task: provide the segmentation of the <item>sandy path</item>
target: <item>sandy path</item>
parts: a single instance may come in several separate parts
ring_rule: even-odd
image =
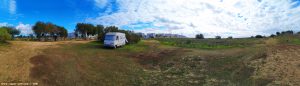
[[[12,41],[10,47],[0,47],[1,48],[3,48],[0,51],[0,83],[7,82],[31,82],[36,80],[30,80],[29,75],[30,69],[32,66],[29,62],[29,60],[30,58],[39,54],[42,53],[43,49],[45,49],[51,47],[59,47],[58,44],[80,43],[85,43],[88,41],[73,41],[53,42],[34,42],[16,41]]]

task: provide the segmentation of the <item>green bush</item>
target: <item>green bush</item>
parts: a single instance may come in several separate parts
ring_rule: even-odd
[[[4,29],[0,28],[0,42],[5,42],[7,40],[11,39],[11,35],[8,33],[6,29]]]

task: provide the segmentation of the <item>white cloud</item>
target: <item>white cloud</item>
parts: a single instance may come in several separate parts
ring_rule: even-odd
[[[125,26],[129,26],[138,22],[151,23],[157,27],[164,27],[167,29],[155,28],[147,28],[140,30],[135,30],[141,32],[159,32],[172,33],[183,34],[193,38],[196,33],[202,33],[209,37],[213,37],[217,35],[225,36],[244,37],[248,37],[252,35],[260,34],[264,35],[268,35],[277,31],[287,30],[291,30],[300,31],[300,24],[296,24],[300,22],[300,7],[292,8],[295,3],[290,0],[226,0],[222,1],[218,0],[117,0],[118,5],[120,9],[116,12],[112,14],[108,15],[99,15],[99,17],[86,19],[87,23],[88,22],[99,24],[110,25]]]
[[[14,0],[10,0],[9,3],[9,13],[11,14],[15,14],[16,12],[16,1]]]
[[[0,12],[2,10],[10,14],[15,14],[17,9],[16,2],[16,0],[1,0],[0,3]]]
[[[108,2],[107,0],[94,0],[96,6],[100,8],[103,8],[107,6]]]
[[[20,30],[21,34],[20,32],[20,35],[26,35],[33,34],[32,27],[30,24],[24,24],[20,23],[20,24],[16,26],[16,29]]]

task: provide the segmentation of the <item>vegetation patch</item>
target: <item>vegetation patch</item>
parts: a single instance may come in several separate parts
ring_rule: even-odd
[[[166,45],[182,47],[187,48],[205,49],[213,50],[218,49],[222,49],[237,48],[241,48],[253,46],[260,44],[264,44],[264,43],[263,39],[229,39],[197,39],[179,38],[157,38],[156,40],[160,41],[162,44]]]

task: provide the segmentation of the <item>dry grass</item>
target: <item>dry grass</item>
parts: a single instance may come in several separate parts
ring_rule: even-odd
[[[15,41],[11,41],[9,45],[5,46],[1,46],[0,53],[0,77],[0,82],[12,82],[16,83],[25,82],[39,82],[35,80],[34,80],[29,77],[31,67],[33,66],[30,62],[30,58],[40,54],[44,52],[41,51],[43,50],[50,47],[58,47],[58,44],[67,44],[70,42],[33,42]],[[81,43],[83,42],[78,42]]]
[[[103,49],[101,44],[97,42],[81,41],[44,42],[32,42],[12,41],[10,45],[6,46],[0,46],[0,69],[6,69],[4,70],[0,70],[0,82],[37,82],[41,85],[58,86],[72,86],[76,85],[85,86],[121,86],[128,85],[133,86],[148,85],[165,85],[178,86],[187,85],[191,86],[212,85],[236,85],[251,86],[277,85],[299,85],[299,65],[300,47],[295,45],[279,45],[276,39],[269,39],[260,44],[245,48],[234,48],[215,50],[196,49],[161,45],[158,41],[152,40],[143,41],[137,44],[131,45],[116,49]]]
[[[278,46],[270,47],[268,50],[268,56],[263,60],[256,60],[261,63],[257,63],[258,67],[257,68],[256,76],[255,77],[272,80],[272,83],[269,84],[274,85],[280,85],[299,86],[300,84],[300,67],[299,69],[300,61],[300,46],[292,45],[276,45]]]

